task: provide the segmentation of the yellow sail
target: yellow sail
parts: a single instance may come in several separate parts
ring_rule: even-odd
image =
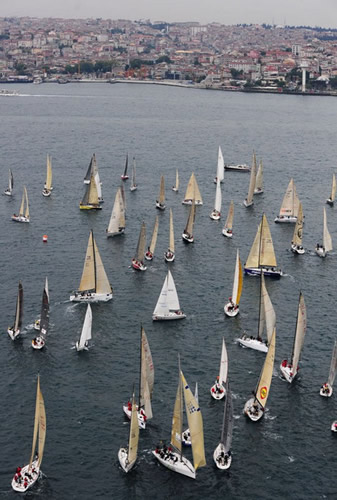
[[[206,465],[204,445],[203,422],[201,411],[198,403],[188,385],[182,371],[181,372],[181,378],[183,387],[186,411],[189,429],[191,434],[191,438],[193,459],[195,471],[198,468]]]
[[[275,311],[266,288],[264,275],[265,274],[261,273],[260,299],[259,323],[258,328],[258,337],[263,338],[264,327],[266,329],[266,333],[268,344],[270,344],[272,335],[275,327],[276,322],[276,318]]]
[[[276,333],[276,329],[274,328],[270,343],[263,367],[261,373],[259,381],[257,386],[255,395],[257,400],[264,409],[269,395],[272,378],[274,363],[275,353]]]
[[[234,205],[233,200],[231,200],[227,217],[225,224],[225,228],[228,229],[232,230],[233,226],[234,210]]]
[[[33,462],[36,450],[37,438],[38,440],[38,453],[39,457],[38,464],[40,466],[42,461],[45,441],[46,431],[46,417],[43,397],[40,388],[40,378],[38,374],[35,411],[33,436],[32,449],[29,467],[30,470]]]
[[[146,240],[146,226],[144,221],[143,220],[137,246],[135,259],[141,262],[144,260],[144,256]]]
[[[141,329],[141,371],[140,394],[140,407],[144,407],[145,413],[147,417],[147,421],[153,417],[152,410],[151,402],[154,383],[154,369],[152,357],[149,345],[145,331],[143,327]]]
[[[277,265],[273,244],[269,227],[265,214],[263,214],[261,223],[260,223],[252,246],[247,260],[245,266],[247,268],[256,268],[266,266],[276,267]]]
[[[121,187],[120,189],[119,187],[117,193],[119,205],[120,214],[119,212],[119,227],[121,228],[125,228],[125,223],[126,225],[125,218],[125,210],[123,198],[122,193]]]
[[[242,268],[241,261],[239,255],[239,251],[237,248],[237,253],[235,271],[234,278],[232,295],[232,299],[235,305],[239,305],[242,290],[243,278]]]
[[[333,250],[332,249],[332,239],[328,229],[327,223],[327,219],[326,212],[325,208],[323,208],[323,245],[326,252]]]
[[[184,233],[190,236],[194,235],[193,234],[193,230],[195,217],[195,200],[193,197],[192,202],[192,206],[191,204],[190,208],[187,222]]]
[[[289,183],[285,194],[282,203],[279,215],[282,216],[292,216],[297,217],[298,213],[299,204],[299,200],[297,195],[295,183],[292,178]]]
[[[155,250],[157,240],[159,223],[159,218],[160,217],[156,216],[155,223],[152,236],[150,247],[150,252],[153,254]]]
[[[303,214],[302,203],[299,203],[299,206],[297,219],[292,240],[292,244],[299,246],[303,245],[302,244],[303,221]]]
[[[47,172],[45,185],[45,189],[50,190],[52,186],[52,162],[51,155],[50,157],[48,153],[47,155]]]
[[[79,291],[84,291],[91,290],[95,289],[95,273],[94,252],[93,235],[91,230],[89,237],[88,243],[85,260],[80,283],[79,287]]]
[[[128,457],[128,461],[130,464],[136,461],[137,456],[139,436],[139,426],[138,421],[137,408],[135,400],[135,396],[133,393],[132,402],[132,409],[131,418],[130,431],[129,440]]]
[[[24,212],[25,196],[25,186],[24,188],[22,198],[22,199],[19,211],[19,216],[24,216]]]
[[[169,249],[173,254],[175,251],[174,232],[173,220],[173,216],[172,209],[170,209],[170,224],[169,243]]]
[[[95,177],[93,172],[92,172],[88,189],[89,189],[88,198],[88,204],[92,205],[96,204],[97,206],[99,203],[98,194],[96,182]]]
[[[246,199],[249,204],[253,201],[253,197],[254,193],[256,178],[256,156],[254,151],[253,155],[253,159],[251,171],[250,176],[250,180],[247,198]]]
[[[182,439],[181,441],[182,433],[183,415],[182,410],[183,412],[182,401],[182,382],[179,374],[179,379],[174,408],[173,414],[171,434],[171,443],[177,450],[181,452],[182,448]]]
[[[178,192],[179,186],[179,178],[178,169],[176,169],[176,179],[175,188]]]
[[[165,184],[164,177],[162,174],[161,178],[160,185],[159,200],[158,198],[159,203],[163,205],[165,201]]]
[[[331,191],[330,200],[333,202],[335,200],[336,192],[336,179],[335,174],[333,174],[332,181],[332,187]]]
[[[29,213],[29,209],[28,196],[26,187],[24,185],[24,189],[25,199],[26,203],[25,214],[24,214],[26,218],[29,218],[30,214]]]
[[[194,172],[192,172],[191,177],[190,177],[184,199],[187,200],[192,200],[194,196],[196,202],[199,204],[202,204],[202,199],[198,185],[195,176]]]
[[[101,294],[108,294],[112,292],[112,289],[104,268],[99,252],[95,239],[93,237],[94,248],[94,252],[96,271],[96,285],[95,289],[96,293]]]

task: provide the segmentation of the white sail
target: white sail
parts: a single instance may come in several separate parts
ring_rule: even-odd
[[[323,209],[323,245],[326,252],[331,251],[332,249],[332,241],[331,236],[328,229],[327,224],[327,220],[326,211],[324,207]]]
[[[286,216],[297,217],[298,213],[299,203],[299,199],[297,195],[296,187],[292,178],[289,183],[281,205],[279,216]]]
[[[254,192],[257,193],[262,192],[263,190],[263,166],[262,159],[259,164],[255,182],[255,187]]]
[[[86,347],[89,340],[91,340],[92,336],[91,337],[92,329],[92,312],[90,304],[88,304],[84,321],[80,337],[78,343],[78,350],[82,350]]]
[[[298,308],[297,320],[292,355],[291,359],[292,371],[294,377],[298,370],[298,365],[300,357],[301,352],[303,345],[306,332],[307,322],[306,306],[302,292],[300,292]]]
[[[275,327],[276,321],[276,315],[267,290],[265,283],[265,279],[263,273],[261,273],[260,307],[259,320],[258,333],[258,337],[263,338],[263,332],[265,327],[268,344],[270,344],[271,338]]]
[[[37,386],[36,401],[34,423],[33,440],[32,445],[32,449],[29,467],[30,472],[36,451],[36,446],[38,442],[38,467],[40,467],[42,462],[46,433],[46,418],[44,402],[43,396],[40,387],[40,377],[38,376]]]
[[[45,189],[49,191],[52,189],[52,159],[50,155],[48,153],[47,156],[47,172],[46,176]]]
[[[144,220],[142,223],[138,241],[136,252],[135,259],[143,263],[145,250],[146,240],[146,226]]]
[[[219,145],[218,154],[217,173],[216,179],[217,178],[221,183],[224,179],[224,160],[221,148]]]
[[[337,340],[335,340],[334,346],[332,354],[331,362],[330,367],[328,380],[328,384],[332,387],[333,386],[336,374],[337,366]]]
[[[11,170],[9,168],[9,179],[8,192],[11,193],[12,193],[14,185],[13,175]]]
[[[118,234],[121,230],[125,228],[124,206],[121,193],[121,189],[118,188],[116,195],[109,223],[107,230],[108,235],[111,234],[111,235]]]
[[[176,169],[176,179],[174,189],[176,191],[180,190],[179,189],[179,176],[178,169]]]
[[[330,198],[329,198],[331,202],[333,202],[335,201],[336,191],[336,178],[334,173],[333,172],[332,181],[332,186],[331,191]]]
[[[128,453],[127,460],[128,464],[132,464],[136,461],[138,449],[139,433],[139,428],[137,412],[137,406],[135,400],[135,396],[133,393],[132,402],[132,406],[131,419],[129,439]]]
[[[253,161],[250,176],[249,188],[248,189],[248,194],[246,199],[247,205],[249,205],[253,203],[253,198],[255,186],[256,178],[256,156],[254,151],[253,156]]]
[[[222,196],[220,182],[220,180],[218,179],[216,185],[215,207],[214,205],[215,212],[216,211],[220,213],[221,212]]]
[[[133,161],[132,178],[132,187],[136,187],[137,186],[136,181],[136,160],[134,156]]]
[[[174,232],[173,219],[173,215],[171,207],[170,209],[170,222],[169,241],[169,251],[173,253],[175,252]]]
[[[227,379],[226,388],[226,400],[224,406],[224,412],[222,429],[220,442],[224,444],[224,453],[227,454],[231,449],[232,438],[233,420],[233,412],[232,395],[228,380]]]
[[[96,157],[94,152],[92,159],[92,172],[95,180],[97,191],[98,199],[99,201],[103,201],[102,188],[102,184],[100,180],[97,163]]]
[[[239,249],[237,249],[237,252],[235,269],[233,285],[232,294],[232,300],[234,304],[235,305],[239,305],[240,300],[241,296],[243,280],[242,269],[242,267],[239,255]]]
[[[152,357],[149,345],[145,331],[143,327],[141,329],[141,359],[140,382],[140,396],[139,407],[144,408],[147,420],[153,418],[151,402],[154,383],[154,369]]]
[[[180,305],[178,296],[172,274],[168,271],[158,300],[154,311],[153,316],[161,317],[167,315],[172,311],[180,311]]]
[[[228,358],[224,337],[223,339],[222,348],[220,365],[219,374],[219,384],[221,385],[225,385],[227,380],[228,370]]]

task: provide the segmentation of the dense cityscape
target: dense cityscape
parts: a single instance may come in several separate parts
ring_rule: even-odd
[[[305,90],[311,93],[337,89],[337,29],[260,25],[243,25],[228,26],[217,23],[202,25],[196,22],[169,23],[161,22],[100,19],[11,18],[1,17],[0,22],[0,82],[34,81],[38,83],[58,80],[63,83],[76,79],[137,79],[158,81],[167,80],[188,81],[212,88],[272,88],[291,91]]]

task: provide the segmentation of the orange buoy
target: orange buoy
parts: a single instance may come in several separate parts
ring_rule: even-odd
[[[45,233],[45,235],[43,235],[43,242],[47,242],[48,241],[48,237]]]

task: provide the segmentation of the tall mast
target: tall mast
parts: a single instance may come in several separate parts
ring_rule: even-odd
[[[178,362],[179,374],[180,394],[180,413],[181,425],[180,430],[181,428],[180,437],[180,442],[182,445],[182,433],[183,411],[183,396],[182,387],[181,370],[180,359],[180,355],[178,352]],[[182,446],[180,446],[180,461],[182,461]]]
[[[93,232],[91,229],[92,240],[93,250],[94,267],[94,271],[95,289],[95,293],[97,289],[97,274],[96,263],[95,246],[95,242]]]
[[[138,409],[140,412],[141,406],[140,408],[141,400],[141,386],[142,368],[142,324],[141,326],[140,343],[140,362],[139,379],[139,400]]]

